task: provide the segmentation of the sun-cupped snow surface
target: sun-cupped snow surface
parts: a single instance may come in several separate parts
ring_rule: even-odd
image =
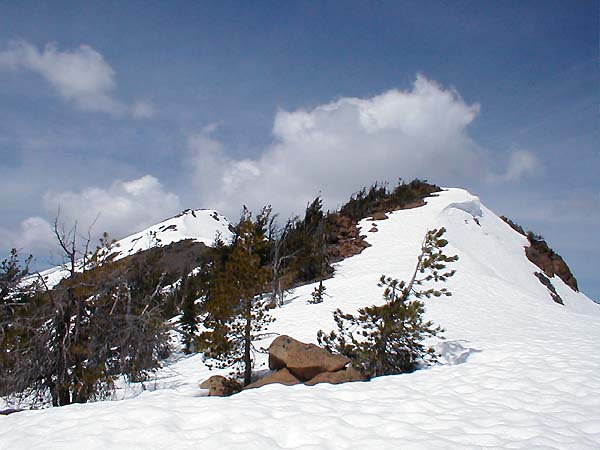
[[[100,257],[115,261],[154,247],[163,247],[179,241],[190,240],[210,245],[214,242],[218,234],[225,243],[232,238],[230,227],[230,222],[216,211],[204,209],[187,209],[180,214],[113,243]],[[49,287],[53,287],[68,275],[68,270],[63,265],[46,270],[40,273]]]
[[[284,306],[275,310],[271,331],[315,343],[316,331],[333,329],[332,311],[338,307],[349,313],[365,305],[382,302],[382,293],[376,282],[382,274],[406,279],[414,269],[422,240],[428,229],[447,227],[447,254],[458,254],[457,274],[445,284],[454,296],[426,301],[427,317],[445,328],[446,339],[435,344],[442,355],[441,364],[409,374],[377,378],[367,383],[287,387],[274,384],[226,398],[205,397],[196,383],[211,375],[199,355],[183,358],[163,369],[141,395],[124,400],[17,413],[0,419],[0,449],[164,449],[177,448],[230,449],[514,449],[600,449],[600,307],[580,293],[573,292],[556,277],[551,280],[566,305],[554,304],[546,288],[533,275],[538,269],[524,255],[525,239],[464,190],[450,189],[428,199],[425,207],[391,213],[388,220],[378,221],[378,233],[365,232],[372,227],[368,220],[361,223],[371,247],[339,264],[334,277],[324,282],[327,296],[322,304],[306,304],[315,285],[302,286],[291,293]],[[260,356],[258,370],[266,368],[266,356]]]

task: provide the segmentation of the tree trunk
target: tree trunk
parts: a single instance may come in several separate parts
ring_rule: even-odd
[[[252,309],[252,300],[246,300],[245,311],[245,320],[246,320],[244,332],[244,387],[251,383],[251,373],[252,369],[251,352],[251,343]]]

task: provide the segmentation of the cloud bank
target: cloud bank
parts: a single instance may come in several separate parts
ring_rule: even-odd
[[[43,206],[49,217],[55,218],[59,212],[58,220],[68,231],[77,221],[79,234],[86,236],[88,229],[92,227],[92,237],[94,246],[103,232],[107,231],[112,238],[120,238],[143,229],[183,210],[179,197],[175,194],[167,191],[154,176],[146,175],[140,178],[127,181],[117,181],[107,188],[89,187],[77,192],[46,192],[43,198]],[[15,231],[0,229],[0,238],[15,247],[37,255],[44,255],[57,247],[51,222],[41,217],[30,217],[23,221]]]
[[[235,220],[244,204],[255,210],[268,203],[284,217],[302,213],[305,206],[317,195],[322,195],[326,208],[332,209],[340,206],[355,191],[376,181],[387,181],[394,185],[399,179],[425,178],[442,185],[515,183],[539,170],[540,162],[533,153],[523,150],[511,151],[504,166],[499,167],[492,152],[482,147],[469,135],[468,128],[479,114],[479,105],[466,103],[457,92],[445,88],[422,76],[417,76],[410,89],[388,91],[370,98],[342,98],[309,110],[277,111],[272,130],[273,140],[256,158],[235,158],[215,136],[216,125],[209,125],[187,136],[187,158],[183,162],[179,183],[184,186],[177,194],[166,190],[159,180],[151,175],[128,181],[117,181],[107,188],[88,187],[79,191],[47,192],[43,197],[43,208],[49,218],[53,218],[60,207],[60,220],[68,225],[78,221],[80,230],[85,230],[95,221],[96,236],[105,231],[117,238],[130,234],[180,211],[184,206],[214,208]],[[32,252],[53,245],[50,222],[40,217],[31,217],[22,222],[17,232],[0,231],[0,237]],[[150,114],[151,107],[140,102],[136,113],[141,116]],[[195,203],[183,205],[180,198],[190,199]],[[93,85],[110,86],[108,82]]]
[[[38,74],[46,80],[58,93],[63,100],[73,104],[81,110],[91,112],[101,112],[116,116],[130,115],[135,118],[148,118],[154,114],[154,110],[148,102],[139,101],[130,106],[114,98],[113,93],[116,88],[115,72],[102,55],[88,45],[82,45],[72,50],[59,50],[55,44],[48,44],[41,50],[26,41],[11,41],[6,50],[0,52],[0,69],[25,70]]]
[[[467,179],[484,181],[516,181],[532,172],[537,160],[531,152],[521,151],[512,154],[507,168],[499,173],[492,169],[491,153],[477,144],[468,134],[468,127],[479,113],[479,104],[466,104],[457,92],[445,88],[419,74],[409,90],[391,90],[370,98],[345,98],[307,110],[277,111],[273,127],[273,142],[258,158],[237,160],[229,157],[223,145],[213,138],[214,127],[208,127],[188,137],[193,183],[200,192],[204,205],[218,209],[228,214],[236,214],[242,203],[255,209],[266,203],[273,204],[275,211],[300,213],[308,201],[322,192],[327,207],[336,207],[361,186],[384,180],[394,183],[401,177],[406,180],[417,177],[448,184],[462,183]]]

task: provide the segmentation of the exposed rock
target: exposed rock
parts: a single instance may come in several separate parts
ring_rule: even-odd
[[[299,384],[302,382],[292,374],[287,368],[283,368],[264,377],[254,382],[245,387],[244,390],[249,389],[258,388],[270,384],[282,384],[288,386]]]
[[[199,387],[203,389],[209,389],[209,396],[221,396],[219,397],[229,396],[241,391],[243,387],[237,381],[225,377],[220,375],[214,375],[209,378],[201,383]]]
[[[378,232],[378,230],[377,226],[373,226],[369,231],[370,232]]]
[[[370,246],[364,239],[365,236],[360,235],[357,225],[357,222],[350,218],[336,214],[331,214],[328,218],[329,224],[332,230],[332,234],[331,239],[327,247],[327,253],[331,262],[336,262],[360,253],[366,248]]]
[[[269,348],[269,368],[273,370],[281,369],[285,367],[295,376],[303,381],[309,380],[313,378],[318,374],[322,372],[335,372],[345,367],[351,360],[341,355],[335,355],[316,345],[303,343],[283,334],[275,339]]]
[[[555,302],[559,304],[564,305],[564,303],[562,299],[551,282],[543,273],[539,272],[535,272],[535,275],[538,279],[549,291],[551,297]]]
[[[386,213],[382,212],[375,212],[369,220],[374,221],[384,220],[388,219],[388,217]]]
[[[395,211],[402,210],[412,209],[420,207],[426,205],[426,201],[423,199],[419,199],[414,201],[403,204],[404,205],[396,206],[394,209]]]
[[[574,291],[578,292],[578,286],[577,281],[570,270],[568,266],[561,256],[553,251],[542,237],[530,231],[526,233],[521,226],[504,216],[499,217],[510,226],[514,230],[520,234],[528,238],[530,245],[524,249],[528,259],[542,270],[547,277],[552,278],[555,274]]]
[[[578,291],[578,287],[577,282],[563,258],[552,250],[549,247],[545,241],[532,239],[530,238],[531,245],[525,249],[525,251],[527,258],[541,269],[547,277],[552,278],[555,274],[564,282],[575,291]]]
[[[341,370],[334,372],[323,372],[317,375],[310,380],[305,383],[306,385],[311,386],[321,383],[338,384],[349,382],[362,381],[367,381],[367,377],[366,377],[359,371],[353,367],[349,366]]]

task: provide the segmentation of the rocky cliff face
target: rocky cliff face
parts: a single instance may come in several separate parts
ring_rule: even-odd
[[[526,233],[522,227],[504,216],[500,217],[503,220],[516,231],[528,238],[530,245],[524,249],[528,259],[542,270],[547,277],[551,278],[555,275],[557,276],[574,291],[579,292],[578,288],[577,281],[563,258],[549,247],[546,241],[531,231]]]
[[[561,256],[552,250],[544,240],[532,240],[530,237],[530,246],[525,249],[525,251],[527,258],[541,269],[547,277],[551,278],[556,275],[575,291],[578,292],[578,288],[577,281],[570,270],[568,266]]]

